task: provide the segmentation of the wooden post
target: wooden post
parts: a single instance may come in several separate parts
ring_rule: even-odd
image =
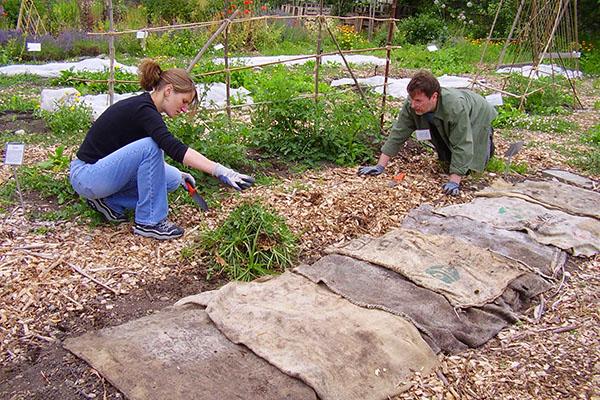
[[[228,118],[228,122],[231,123],[231,108],[230,87],[230,81],[231,73],[229,69],[229,57],[228,53],[229,49],[229,30],[230,26],[228,24],[225,28],[224,37],[224,58],[226,89],[226,110]],[[228,5],[228,1],[226,4]]]
[[[110,62],[109,67],[109,78],[108,82],[109,96],[109,105],[112,105],[114,101],[114,86],[115,80],[114,73],[115,53],[114,40],[113,9],[113,5],[112,0],[109,0],[109,31],[110,33],[108,42],[109,46],[109,58]]]
[[[384,81],[382,99],[381,113],[380,120],[380,129],[383,130],[384,119],[385,113],[385,108],[387,92],[387,85],[391,60],[391,49],[390,47],[392,42],[395,23],[394,21],[395,17],[396,9],[398,0],[393,0],[393,1],[390,13],[390,18],[386,43],[386,59]]]
[[[314,100],[316,105],[318,103],[319,89],[318,87],[319,83],[319,71],[321,62],[322,44],[322,23],[323,19],[322,15],[323,9],[323,0],[320,1],[319,15],[317,19],[318,23],[318,30],[317,45],[315,61],[314,74],[315,87]]]

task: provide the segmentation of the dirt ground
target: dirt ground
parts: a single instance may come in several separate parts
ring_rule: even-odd
[[[62,349],[60,341],[86,332],[120,324],[153,312],[173,303],[181,297],[222,286],[228,280],[220,275],[206,280],[207,269],[202,262],[181,257],[182,250],[191,244],[203,227],[215,227],[240,201],[259,198],[284,216],[291,228],[300,238],[301,247],[300,262],[315,262],[326,246],[364,234],[379,235],[400,224],[405,213],[423,203],[439,205],[471,201],[476,191],[498,177],[494,173],[466,179],[461,197],[449,199],[438,190],[445,178],[433,156],[417,146],[411,146],[392,163],[384,176],[368,179],[356,176],[354,168],[326,168],[294,175],[279,176],[276,184],[253,188],[241,194],[225,195],[220,207],[203,215],[191,206],[183,205],[171,211],[171,218],[187,229],[182,239],[163,243],[131,235],[131,223],[118,225],[106,224],[93,228],[77,221],[32,221],[27,215],[37,209],[58,206],[39,199],[28,199],[25,212],[13,208],[4,216],[0,231],[0,320],[1,356],[0,399],[119,399],[125,397],[84,362]],[[600,383],[600,309],[599,305],[600,255],[590,259],[571,258],[564,279],[539,301],[544,305],[528,311],[521,322],[503,331],[485,346],[457,355],[440,355],[441,370],[434,376],[415,376],[412,388],[395,399],[598,399]],[[520,137],[529,142],[514,161],[527,163],[534,179],[543,168],[557,167],[572,170],[565,162],[565,156],[548,144],[568,138],[523,131]],[[584,127],[600,122],[600,117],[590,107],[572,115]],[[27,162],[39,162],[55,149],[50,147],[29,146]],[[46,129],[31,116],[18,115],[18,125],[33,133]],[[507,149],[511,141],[499,132],[496,145],[500,154]],[[393,174],[405,172],[407,177],[398,184],[391,184]],[[10,171],[3,167],[0,173],[0,183],[10,179]]]

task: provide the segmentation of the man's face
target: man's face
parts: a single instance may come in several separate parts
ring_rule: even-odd
[[[438,94],[436,91],[429,99],[426,94],[420,91],[417,91],[410,95],[411,102],[411,106],[417,115],[422,115],[428,112],[434,111],[437,105]]]

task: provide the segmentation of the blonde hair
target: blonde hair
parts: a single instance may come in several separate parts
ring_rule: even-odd
[[[186,70],[178,68],[174,68],[163,71],[157,62],[151,59],[144,59],[138,68],[139,74],[140,86],[147,91],[160,90],[168,84],[172,84],[174,92],[181,93],[194,93],[192,104],[197,103],[197,92],[194,83]]]

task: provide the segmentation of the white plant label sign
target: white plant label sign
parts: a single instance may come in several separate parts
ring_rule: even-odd
[[[40,52],[41,50],[41,43],[31,42],[27,42],[26,47],[27,45],[27,51],[34,52]]]
[[[24,149],[25,145],[22,143],[14,143],[10,142],[6,144],[5,159],[4,161],[5,165],[22,165],[24,156]]]
[[[144,39],[148,37],[148,32],[146,31],[137,31],[136,34],[136,38],[139,39]]]
[[[503,105],[503,101],[501,93],[494,93],[487,96],[486,97],[487,102],[491,105],[494,106],[501,106]]]

